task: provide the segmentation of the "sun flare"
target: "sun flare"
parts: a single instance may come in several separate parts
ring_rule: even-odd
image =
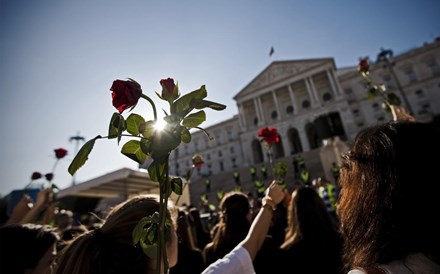
[[[166,122],[162,119],[158,119],[155,123],[154,128],[156,131],[162,131],[165,127],[166,126]]]

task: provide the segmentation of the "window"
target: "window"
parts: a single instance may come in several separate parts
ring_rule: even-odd
[[[294,108],[290,105],[288,107],[287,105],[286,112],[288,114],[293,114],[293,112]]]
[[[216,144],[219,145],[222,143],[222,136],[220,132],[218,131],[217,131],[214,133],[215,135]]]
[[[222,157],[222,151],[220,149],[218,152],[218,157]]]
[[[389,89],[393,89],[394,88],[394,84],[390,75],[387,75],[383,77],[384,82],[385,86]]]
[[[416,90],[415,93],[416,94],[418,98],[423,98],[424,97],[424,93],[423,90]]]
[[[409,82],[413,82],[417,81],[417,78],[414,71],[411,67],[409,67],[405,69],[404,72],[407,77],[409,81]]]
[[[258,125],[258,119],[256,116],[254,119],[254,125]]]
[[[378,103],[373,103],[372,106],[373,110],[377,111],[380,110],[380,107]]]
[[[234,146],[231,146],[230,149],[230,153],[233,154],[234,154],[235,150],[234,151]]]
[[[326,102],[330,101],[332,99],[332,95],[329,93],[327,92],[323,94],[323,101]]]
[[[231,141],[235,138],[234,137],[233,128],[231,127],[227,127],[226,131],[227,131],[228,140]]]
[[[199,140],[197,139],[195,140],[194,141],[194,146],[196,151],[199,151]]]
[[[346,88],[348,89],[344,89],[344,93],[347,95],[349,95],[353,93],[353,90],[350,88]]]
[[[271,117],[274,121],[276,119],[278,115],[277,112],[278,111],[274,111],[271,113]]]
[[[302,103],[302,107],[306,109],[310,107],[310,105],[311,105],[309,100],[304,100]]]
[[[427,65],[431,71],[433,75],[437,75],[440,74],[440,68],[438,64],[435,59],[432,59],[427,62]]]

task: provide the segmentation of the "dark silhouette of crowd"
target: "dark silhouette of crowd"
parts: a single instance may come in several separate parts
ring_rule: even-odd
[[[239,190],[232,190],[223,194],[215,213],[218,218],[207,219],[201,216],[201,209],[193,205],[177,206],[170,202],[166,215],[170,228],[166,229],[165,246],[170,274],[198,274],[294,273],[361,274],[388,273],[440,273],[440,224],[437,219],[440,207],[437,198],[440,192],[437,157],[440,153],[440,130],[435,124],[418,122],[402,107],[392,106],[394,120],[383,124],[369,127],[358,132],[347,153],[342,155],[343,163],[338,170],[337,180],[331,182],[323,178],[315,178],[311,184],[295,185],[290,191],[275,180],[268,182],[262,197],[255,198]],[[158,195],[140,194],[132,197],[110,209],[106,215],[92,223],[83,224],[74,220],[74,212],[60,208],[51,200],[50,189],[42,189],[34,202],[28,195],[23,197],[0,227],[0,273],[70,274],[113,273],[155,273],[164,266],[147,256],[139,246],[133,244],[132,233],[139,220],[160,210]]]

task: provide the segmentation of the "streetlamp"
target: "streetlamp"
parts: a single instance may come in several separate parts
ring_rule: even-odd
[[[382,47],[381,50],[377,57],[376,63],[383,62],[384,64],[384,68],[388,68],[389,71],[391,75],[397,86],[397,88],[408,110],[411,114],[414,114],[408,100],[402,87],[399,80],[398,80],[397,76],[394,71],[393,67],[395,64],[395,62],[391,62],[390,59],[393,58],[393,51],[390,49],[386,50]]]

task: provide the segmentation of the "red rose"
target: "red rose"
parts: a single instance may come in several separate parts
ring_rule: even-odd
[[[142,92],[141,86],[136,82],[132,80],[123,81],[121,80],[115,80],[110,90],[112,91],[112,102],[114,107],[118,110],[120,114],[125,110],[130,108],[136,105],[138,101],[141,96]]]
[[[369,71],[369,65],[368,58],[365,58],[361,59],[358,65],[358,69],[357,67],[359,73],[368,73]]]
[[[204,162],[201,156],[197,154],[193,156],[192,160],[193,164],[196,168],[200,168],[204,163]]]
[[[68,151],[62,148],[59,148],[54,150],[55,152],[56,158],[59,159],[63,158],[67,155]]]
[[[49,181],[50,183],[50,180],[51,182],[54,176],[53,173],[48,173],[46,174],[45,175],[45,176],[48,182]]]
[[[31,180],[35,180],[41,178],[42,178],[42,174],[39,172],[33,172],[32,177],[31,175]]]
[[[162,87],[162,93],[161,97],[166,100],[171,102],[178,98],[179,94],[178,93],[178,89],[174,82],[174,79],[170,78],[166,78],[168,79],[164,79],[160,80],[160,83]]]
[[[266,128],[261,128],[258,132],[258,136],[260,137],[264,137],[259,141],[262,142],[266,142],[270,145],[274,143],[278,143],[280,140],[278,133],[276,128],[270,128],[264,127]]]

